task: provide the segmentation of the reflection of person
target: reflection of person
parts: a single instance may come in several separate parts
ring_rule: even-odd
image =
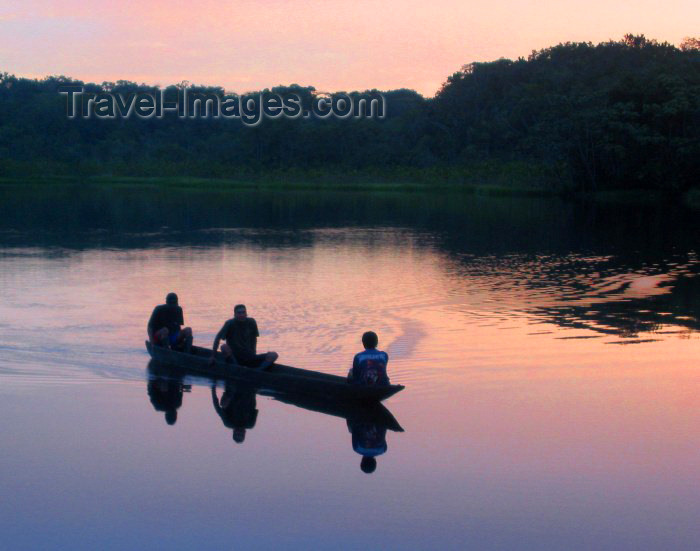
[[[376,349],[378,342],[378,336],[372,331],[367,331],[362,336],[362,342],[365,350],[355,355],[352,367],[348,375],[348,381],[356,384],[375,385],[389,385],[389,379],[387,373],[388,353]]]
[[[157,377],[149,380],[147,388],[148,394],[151,402],[156,411],[160,411],[165,413],[165,419],[168,425],[175,425],[177,418],[177,410],[181,407],[183,399],[183,384],[181,380],[174,380],[161,377]]]
[[[369,475],[376,470],[376,457],[383,454],[387,451],[386,435],[387,429],[386,425],[368,420],[347,418],[347,422],[348,428],[352,434],[352,445],[355,452],[362,455],[361,466],[361,470]]]
[[[187,327],[181,330],[181,326],[184,325],[183,309],[178,305],[178,296],[172,292],[167,295],[165,304],[156,306],[153,311],[148,323],[147,329],[150,342],[158,346],[182,349],[188,353],[190,352],[193,338],[191,328]]]
[[[234,307],[234,318],[227,320],[216,336],[214,341],[211,362],[213,363],[220,342],[223,338],[227,343],[221,346],[221,350],[227,362],[234,363],[254,368],[265,369],[277,360],[278,356],[277,352],[268,352],[261,354],[256,354],[257,342],[259,335],[258,327],[255,319],[248,317],[245,305],[239,304]]]
[[[255,388],[243,385],[237,385],[227,382],[224,392],[219,401],[216,391],[216,385],[212,383],[211,392],[214,407],[226,427],[233,430],[233,440],[237,443],[241,443],[245,440],[246,430],[254,428],[257,419],[258,411],[256,408],[256,397]]]

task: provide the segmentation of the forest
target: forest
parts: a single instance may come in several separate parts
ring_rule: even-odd
[[[696,186],[700,167],[700,40],[688,37],[678,46],[630,34],[618,41],[565,43],[534,52],[526,58],[469,63],[448,77],[432,99],[407,89],[348,92],[355,95],[382,92],[387,105],[384,119],[280,118],[249,126],[226,119],[164,117],[160,119],[120,118],[105,120],[66,117],[66,97],[57,91],[64,85],[82,85],[86,91],[128,94],[154,90],[153,86],[126,81],[87,83],[64,76],[30,79],[0,72],[0,178],[114,176],[236,178],[298,178],[310,177],[377,178],[385,180],[469,183],[471,177],[508,175],[506,181],[540,186],[555,191],[646,190],[684,192]],[[308,101],[320,92],[313,87],[294,84],[260,91],[279,94],[293,93]],[[223,88],[199,86],[185,82],[167,87],[166,94],[185,86],[192,92],[224,94]]]

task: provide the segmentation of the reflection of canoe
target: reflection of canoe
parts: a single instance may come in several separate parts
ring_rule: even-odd
[[[312,397],[289,394],[279,394],[275,393],[270,395],[276,400],[312,411],[343,418],[351,422],[372,423],[384,427],[395,432],[404,432],[404,430],[393,415],[386,407],[379,403],[364,405],[351,402],[330,402]]]
[[[358,423],[373,424],[384,427],[395,432],[405,432],[391,412],[382,403],[360,403],[356,401],[336,400],[329,400],[306,394],[299,394],[262,389],[250,385],[251,391],[261,395],[270,397],[277,401],[307,410],[345,419],[352,423]],[[148,371],[151,378],[164,378],[179,381],[182,385],[182,379],[189,371],[185,368],[161,363],[151,360],[148,366]],[[232,379],[227,379],[227,389],[229,382],[236,388],[244,387],[248,389],[249,383],[242,383]],[[214,384],[220,377],[203,376]],[[183,385],[185,391],[190,392],[191,385]]]
[[[147,341],[146,346],[152,358],[159,362],[184,368],[189,372],[220,379],[231,379],[248,382],[259,388],[267,388],[293,394],[315,396],[320,398],[347,401],[380,402],[403,389],[403,385],[373,386],[363,386],[351,384],[343,377],[276,364],[263,371],[225,363],[222,356],[218,352],[216,362],[210,366],[211,349],[193,346],[191,354],[154,346]]]

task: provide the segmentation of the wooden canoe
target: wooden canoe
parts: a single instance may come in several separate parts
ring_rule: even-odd
[[[329,400],[372,402],[380,402],[402,390],[405,386],[399,385],[373,386],[365,386],[348,383],[345,377],[292,367],[279,364],[274,364],[265,370],[252,369],[242,366],[229,364],[223,361],[223,356],[218,351],[215,363],[210,365],[211,349],[193,346],[190,354],[153,345],[146,340],[146,348],[153,359],[158,362],[183,368],[190,372],[218,379],[231,379],[250,383],[260,389],[270,389],[300,395],[306,395]]]

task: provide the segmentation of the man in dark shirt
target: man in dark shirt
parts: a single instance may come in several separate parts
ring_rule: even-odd
[[[147,328],[149,339],[152,344],[159,346],[181,349],[188,353],[190,352],[193,338],[192,331],[190,327],[181,328],[184,323],[183,311],[178,302],[178,296],[172,292],[166,296],[166,303],[155,307],[149,320]]]
[[[355,355],[352,367],[348,375],[348,381],[356,384],[375,385],[389,385],[389,380],[387,373],[388,354],[383,351],[377,350],[378,341],[378,337],[376,333],[372,331],[367,331],[362,336],[362,342],[365,350]]]
[[[214,341],[211,362],[215,362],[215,355],[221,340],[227,341],[220,348],[227,362],[235,363],[249,367],[265,369],[274,363],[278,359],[278,354],[272,351],[261,354],[256,354],[257,340],[259,333],[255,319],[248,317],[245,305],[239,304],[234,307],[234,318],[227,320],[216,336]]]

